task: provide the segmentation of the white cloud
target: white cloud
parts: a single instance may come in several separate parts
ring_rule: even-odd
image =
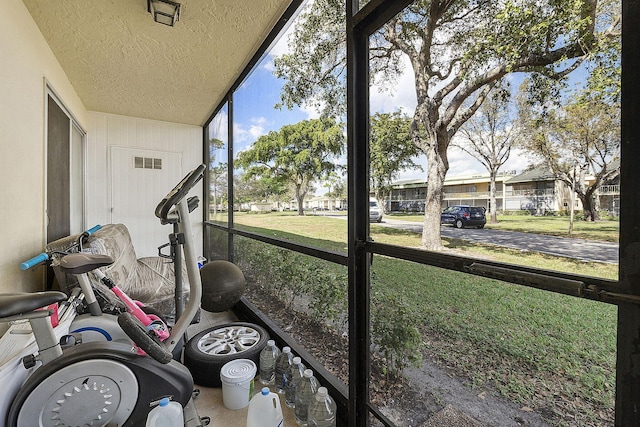
[[[211,122],[208,127],[209,138],[216,138],[225,141],[227,140],[228,130],[228,115],[226,111],[222,109]]]
[[[247,130],[243,129],[242,125],[238,123],[234,123],[233,128],[234,138],[234,142],[238,145],[242,144],[246,144],[250,138]]]
[[[263,68],[271,73],[272,73],[275,71],[275,67],[273,62],[273,58],[272,56],[268,56],[265,60],[264,65],[263,63]]]
[[[272,72],[274,71],[273,58],[281,56],[290,52],[290,49],[288,44],[290,36],[293,32],[295,28],[297,16],[307,7],[309,7],[313,2],[313,0],[307,0],[298,10],[294,16],[290,18],[288,26],[284,28],[284,32],[281,32],[268,50],[268,59],[264,61],[263,67],[267,70]]]
[[[448,152],[449,166],[449,171],[447,175],[451,177],[457,176],[486,173],[487,172],[483,165],[471,156],[465,153],[461,150],[455,147],[450,147]]]
[[[234,123],[234,142],[237,148],[245,147],[253,143],[260,137],[267,133],[266,128],[270,122],[264,117],[252,117],[247,129],[245,124],[238,123]]]
[[[253,139],[257,139],[261,136],[265,134],[264,128],[260,126],[256,125],[251,125],[248,131],[248,133]]]
[[[379,112],[386,113],[400,111],[410,116],[413,115],[417,102],[415,90],[415,84],[411,67],[408,57],[405,55],[402,56],[403,69],[403,73],[397,77],[396,82],[391,85],[387,83],[384,84],[376,83],[370,87],[370,110],[372,113]]]
[[[267,133],[265,129],[270,123],[265,117],[255,117],[250,119],[251,124],[248,131],[249,134],[252,138],[257,139]]]
[[[512,149],[509,160],[505,164],[502,169],[505,171],[514,170],[518,173],[520,173],[528,166],[532,163],[530,157],[522,150],[516,149]]]
[[[288,43],[291,34],[292,34],[295,24],[289,26],[284,33],[282,33],[274,43],[268,52],[270,58],[282,56],[283,55],[289,53],[290,49]],[[270,61],[265,61],[264,67],[268,69],[273,66],[272,60],[268,60]]]
[[[308,120],[309,119],[316,119],[320,118],[321,114],[320,115],[320,110],[306,104],[304,104],[304,105],[300,107],[300,110],[306,114]]]

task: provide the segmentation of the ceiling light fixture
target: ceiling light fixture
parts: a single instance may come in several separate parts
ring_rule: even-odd
[[[148,6],[148,10],[152,15],[155,22],[167,25],[172,27],[179,19],[180,12],[181,4],[170,0],[147,0]]]

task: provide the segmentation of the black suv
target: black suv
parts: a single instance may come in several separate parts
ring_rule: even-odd
[[[441,224],[446,224],[454,226],[457,228],[462,228],[472,226],[479,228],[483,228],[486,223],[485,208],[481,207],[468,206],[464,205],[456,205],[454,206],[450,206],[443,210],[441,214]]]

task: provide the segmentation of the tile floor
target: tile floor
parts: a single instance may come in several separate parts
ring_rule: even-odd
[[[200,395],[194,400],[195,406],[200,417],[208,416],[211,420],[210,427],[246,427],[247,409],[232,410],[228,409],[223,405],[222,389],[218,388],[212,388],[195,385],[196,388],[200,389]],[[200,323],[189,326],[188,335],[192,336],[198,332],[213,326],[237,320],[231,312],[217,313],[213,313],[202,310]],[[292,427],[296,426],[293,410],[284,404],[284,399],[281,397],[281,405],[283,410],[284,420],[284,426]],[[254,388],[257,393],[262,387],[256,378]],[[274,391],[272,386],[270,391]]]

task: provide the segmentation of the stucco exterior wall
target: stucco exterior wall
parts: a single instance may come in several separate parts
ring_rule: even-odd
[[[0,206],[0,233],[2,240],[0,247],[0,291],[14,291],[39,290],[43,284],[42,268],[24,273],[18,267],[20,262],[42,251],[45,237],[45,188],[44,177],[45,163],[45,81],[49,83],[81,125],[86,125],[86,111],[68,79],[21,0],[4,0],[0,23],[0,142],[2,149],[0,160],[0,181],[2,185],[2,202]]]

